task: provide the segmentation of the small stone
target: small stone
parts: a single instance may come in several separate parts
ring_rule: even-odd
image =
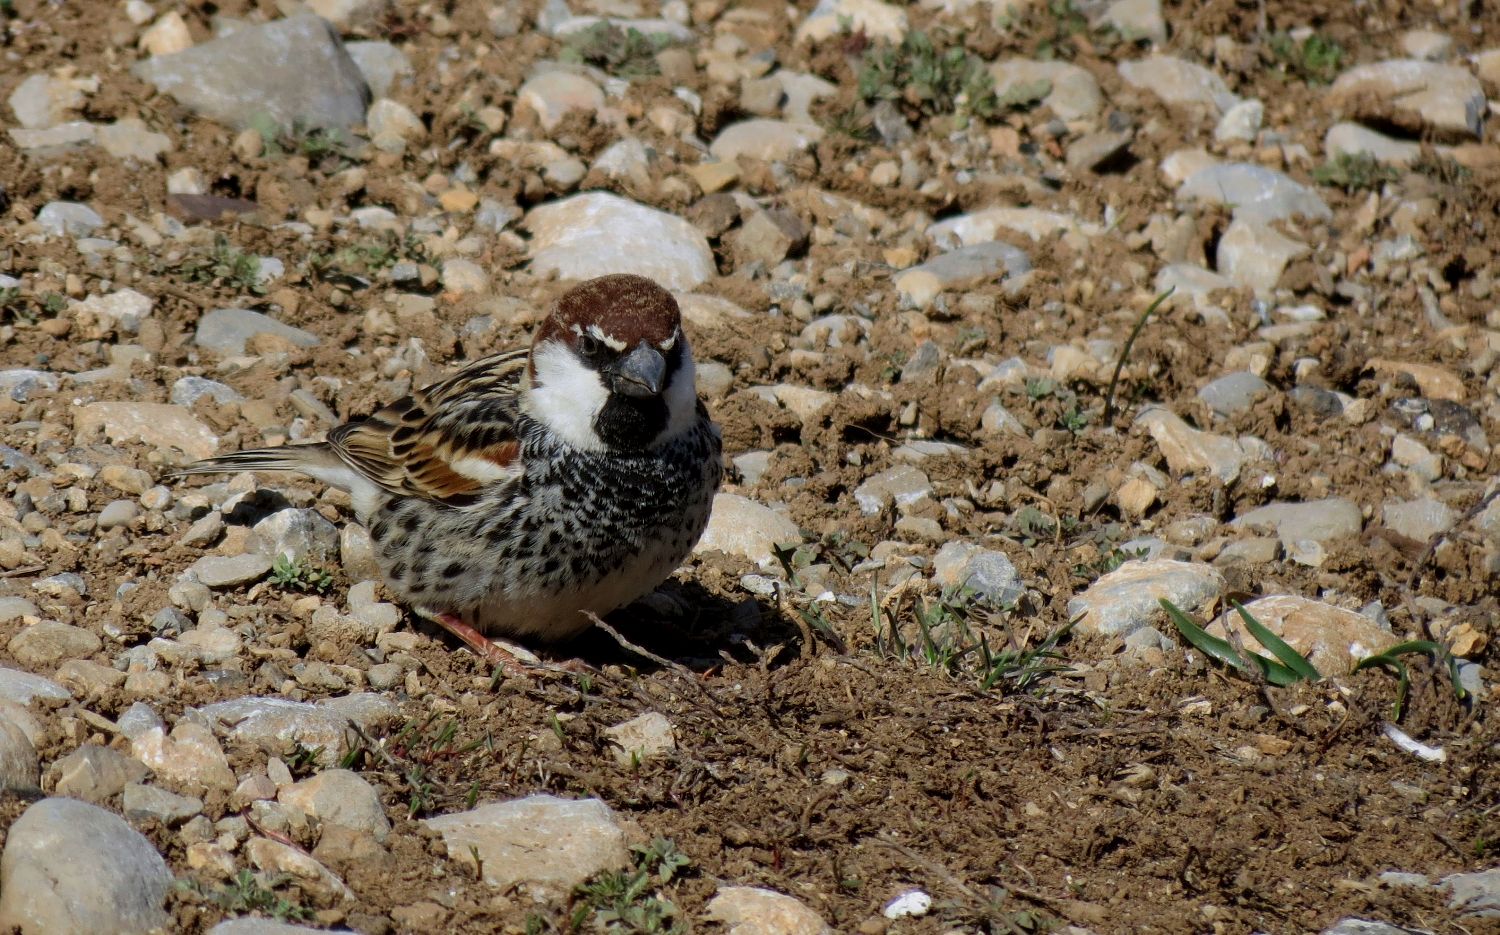
[[[739,167],[733,162],[714,159],[704,161],[685,168],[704,194],[711,194],[729,186],[739,179]]]
[[[139,441],[162,450],[177,449],[193,460],[211,457],[218,449],[218,438],[185,407],[159,403],[137,402],[95,402],[74,411],[74,426],[81,443],[87,443],[94,436],[102,432],[109,441],[116,443]]]
[[[150,316],[154,307],[151,299],[133,289],[126,288],[106,295],[91,295],[82,300],[70,303],[68,310],[74,321],[74,326],[79,335],[92,339],[104,338],[114,334],[136,334],[142,322]]]
[[[612,749],[617,763],[625,767],[630,767],[642,762],[665,755],[676,749],[676,740],[672,724],[665,716],[657,712],[649,712],[612,727],[606,728],[604,733],[614,745]]]
[[[629,861],[624,832],[607,805],[597,799],[568,800],[541,793],[520,799],[424,820],[423,824],[442,836],[450,860],[466,862],[492,887],[506,891],[522,885],[534,893],[564,895],[598,871],[628,867]],[[477,855],[480,867],[472,866]]]
[[[383,810],[378,793],[364,778],[347,769],[325,770],[310,778],[282,788],[276,793],[278,801],[326,824],[333,824],[373,835],[377,841],[385,841],[392,827]]]
[[[1202,564],[1159,559],[1150,561],[1128,561],[1115,570],[1099,578],[1083,592],[1069,601],[1067,611],[1069,619],[1079,618],[1079,632],[1125,635],[1148,625],[1161,614],[1159,599],[1164,598],[1190,614],[1222,594],[1225,586],[1223,576],[1214,568]]]
[[[903,513],[934,495],[931,483],[924,471],[909,465],[900,465],[875,474],[859,485],[854,492],[855,501],[864,515],[877,515],[892,504]]]
[[[7,649],[20,663],[30,668],[50,668],[64,659],[87,657],[99,651],[103,642],[94,634],[84,629],[53,621],[44,620],[23,629],[10,639]]]
[[[594,113],[604,104],[604,92],[592,81],[581,75],[561,70],[545,71],[527,80],[517,92],[517,105],[523,105],[535,113],[544,130],[552,131],[568,113],[575,111]]]
[[[230,588],[252,583],[261,579],[272,569],[272,558],[262,553],[246,553],[234,556],[205,556],[197,560],[186,572],[202,584],[215,589]]]
[[[0,717],[0,791],[30,793],[34,792],[39,788],[40,772],[38,754],[32,738],[28,736],[25,728],[8,717]]]
[[[121,808],[126,818],[136,821],[153,819],[168,825],[180,824],[201,813],[203,809],[203,802],[198,798],[180,795],[152,786],[139,783],[132,783],[124,787]]]
[[[1103,22],[1114,27],[1123,39],[1128,42],[1145,39],[1159,45],[1167,41],[1167,29],[1160,0],[1116,0],[1106,7],[1102,17]]]
[[[28,130],[44,130],[65,122],[85,103],[85,92],[87,85],[81,82],[38,73],[29,76],[18,84],[10,96],[8,102],[21,127]]]
[[[34,698],[65,701],[71,698],[71,693],[53,680],[16,669],[0,666],[0,698],[22,706],[28,706]]]
[[[36,216],[36,223],[45,231],[53,237],[68,236],[77,238],[90,236],[105,225],[105,221],[95,210],[84,204],[53,201],[43,206]]]
[[[1228,109],[1220,120],[1215,130],[1215,141],[1222,142],[1244,141],[1252,142],[1257,138],[1264,119],[1264,105],[1260,100],[1251,99],[1239,102]]]
[[[893,44],[900,44],[907,34],[908,25],[906,11],[900,6],[873,0],[819,0],[818,4],[797,29],[796,39],[799,43],[808,42],[819,43],[845,32],[858,33]]]
[[[1276,502],[1256,508],[1236,518],[1232,525],[1245,527],[1258,532],[1274,532],[1283,543],[1310,540],[1324,543],[1357,536],[1363,527],[1362,514],[1358,505],[1342,497],[1315,501],[1299,502]]]
[[[565,279],[587,279],[610,273],[633,273],[650,278],[675,291],[689,291],[718,273],[705,236],[685,220],[609,193],[593,192],[539,205],[526,215],[525,225],[533,234],[529,247],[533,274],[543,275],[553,272]],[[642,243],[653,244],[649,252],[637,248]]]
[[[1342,72],[1327,92],[1327,102],[1334,108],[1351,110],[1351,116],[1379,118],[1381,108],[1392,108],[1439,136],[1452,140],[1481,137],[1487,107],[1481,82],[1465,68],[1415,59],[1394,59],[1357,66]]]
[[[1212,164],[1195,172],[1182,182],[1177,191],[1178,200],[1196,200],[1232,207],[1234,219],[1265,223],[1297,216],[1320,220],[1331,218],[1333,213],[1317,193],[1280,172],[1252,163]]]
[[[171,928],[171,917],[162,908],[175,877],[150,842],[119,817],[96,806],[72,799],[49,798],[31,805],[8,829],[4,852],[0,857],[0,926],[17,928],[24,932],[105,932],[133,935]]]
[[[1203,67],[1172,56],[1156,54],[1143,59],[1130,60],[1119,64],[1116,69],[1127,84],[1149,90],[1167,104],[1202,108],[1216,117],[1235,105],[1238,101],[1218,75]]]
[[[367,731],[378,730],[399,715],[399,708],[391,700],[369,693],[356,693],[322,700],[314,704],[275,698],[249,697],[214,703],[194,710],[194,715],[222,730],[233,742],[250,744],[277,756],[298,743],[309,749],[322,748],[319,763],[334,767],[347,750],[346,735],[350,719]]]
[[[358,68],[373,96],[378,98],[386,96],[399,78],[410,76],[413,70],[408,57],[397,47],[386,41],[359,41],[345,43],[345,50]]]
[[[1330,161],[1341,155],[1367,155],[1384,164],[1396,166],[1407,166],[1420,159],[1422,147],[1420,143],[1395,139],[1356,123],[1340,122],[1331,127],[1324,136],[1324,150]]]
[[[715,551],[738,556],[761,565],[767,565],[775,561],[774,550],[777,546],[800,543],[803,539],[796,524],[784,515],[750,499],[735,494],[719,493],[715,496],[709,523],[703,535],[694,548],[694,554]]]
[[[136,502],[127,500],[116,500],[108,504],[99,512],[96,524],[98,529],[106,530],[118,527],[129,527],[141,514],[140,508]]]
[[[710,146],[710,153],[718,160],[731,163],[741,157],[768,162],[782,161],[814,145],[822,139],[824,132],[821,126],[758,118],[732,123],[720,131]]]
[[[1395,636],[1361,614],[1324,603],[1290,595],[1276,595],[1258,599],[1245,605],[1245,609],[1260,623],[1309,659],[1318,672],[1326,676],[1345,676],[1359,660],[1382,651],[1397,642]],[[1245,647],[1252,649],[1261,645],[1246,629],[1237,610],[1227,610],[1205,628],[1212,635],[1224,640],[1228,628],[1234,630]]]
[[[989,69],[994,79],[994,93],[1003,100],[1010,100],[1032,88],[1040,89],[1040,102],[1050,108],[1057,117],[1065,121],[1087,120],[1097,117],[1103,107],[1104,99],[1097,81],[1086,69],[1068,62],[1010,59],[993,63]]]
[[[476,262],[463,258],[448,258],[442,265],[441,282],[445,291],[457,294],[466,294],[483,295],[490,291],[490,279],[488,273]]]
[[[0,624],[8,623],[14,620],[27,616],[39,616],[40,612],[33,602],[24,598],[10,596],[0,597]]]
[[[183,51],[192,47],[193,41],[186,22],[179,12],[172,10],[162,16],[151,26],[142,33],[139,43],[140,48],[152,56],[164,56]]]
[[[142,470],[118,464],[109,464],[100,469],[98,479],[106,485],[123,493],[139,496],[146,493],[153,485],[152,475]]]
[[[313,347],[320,344],[320,338],[306,331],[280,322],[261,313],[243,309],[222,308],[211,310],[199,320],[194,340],[195,344],[223,355],[240,355],[246,353],[246,343],[256,336],[267,334],[283,339],[298,347]]]
[[[98,128],[96,138],[99,145],[111,155],[128,162],[152,164],[173,148],[171,140],[167,135],[153,131],[139,118],[129,117]]]
[[[50,771],[53,778],[53,791],[58,795],[71,797],[102,805],[119,793],[129,784],[142,781],[151,773],[144,764],[111,748],[92,744],[85,744],[53,764]]]
[[[283,558],[295,563],[311,561],[317,564],[326,564],[336,554],[339,538],[339,529],[313,509],[290,508],[278,511],[254,524],[246,549],[274,558]],[[211,587],[221,586],[200,577],[200,582]],[[249,583],[247,579],[235,583]]]
[[[353,894],[339,877],[317,860],[300,849],[266,837],[252,837],[245,845],[244,852],[254,866],[265,873],[273,875],[284,875],[298,879],[298,884],[320,898],[332,901],[352,900]]]
[[[199,399],[206,397],[220,405],[244,402],[244,397],[230,386],[213,380],[194,376],[183,376],[173,383],[170,398],[172,404],[191,408]]]
[[[1228,484],[1237,479],[1243,467],[1257,460],[1268,460],[1272,457],[1269,447],[1258,439],[1248,436],[1237,439],[1192,429],[1179,417],[1163,409],[1150,408],[1137,417],[1136,423],[1145,427],[1155,440],[1173,473],[1177,475],[1207,473]]]
[[[1383,505],[1383,525],[1393,532],[1420,543],[1425,543],[1435,536],[1452,528],[1457,518],[1453,509],[1441,501],[1430,497],[1409,501],[1389,501]]]
[[[1292,261],[1308,253],[1308,246],[1281,233],[1268,224],[1237,218],[1221,236],[1217,248],[1216,258],[1218,270],[1233,283],[1250,289],[1259,295],[1268,295],[1275,290],[1287,265]]]
[[[245,25],[220,38],[173,54],[154,56],[134,66],[134,73],[197,114],[237,128],[251,127],[258,119],[277,127],[335,128],[350,129],[364,122],[370,92],[332,27],[319,16],[303,13],[260,25]]]
[[[184,720],[178,723],[169,737],[160,726],[150,729],[132,739],[132,754],[159,777],[170,781],[204,789],[230,791],[237,783],[222,748],[209,729],[198,723]]]
[[[946,592],[965,588],[984,598],[996,607],[1004,607],[1014,604],[1021,596],[1024,590],[1017,570],[1009,558],[1002,552],[982,548],[976,544],[962,541],[951,541],[942,546],[933,559],[933,580]]]
[[[1247,371],[1237,371],[1216,379],[1200,389],[1197,395],[1219,416],[1228,416],[1247,411],[1261,398],[1274,392],[1274,388],[1258,375]]]
[[[726,926],[728,935],[831,935],[833,930],[811,909],[796,899],[767,889],[741,886],[721,886],[706,908],[706,918]]]
[[[1431,399],[1462,402],[1466,396],[1462,381],[1457,375],[1445,368],[1435,365],[1376,358],[1365,362],[1366,367],[1388,378],[1397,374],[1403,374],[1410,377],[1425,396]]]
[[[366,126],[373,144],[383,149],[382,140],[394,140],[402,143],[419,141],[427,136],[427,127],[406,105],[382,97],[371,104],[366,116]]]

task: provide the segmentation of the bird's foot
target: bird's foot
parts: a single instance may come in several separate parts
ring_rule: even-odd
[[[486,663],[498,666],[509,676],[527,676],[542,671],[552,671],[551,667],[530,651],[517,645],[487,637],[452,613],[429,613],[427,617],[453,635],[468,647]]]

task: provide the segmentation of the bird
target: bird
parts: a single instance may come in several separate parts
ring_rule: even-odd
[[[517,648],[491,639],[554,642],[577,636],[601,616],[652,592],[686,559],[705,529],[722,474],[720,433],[697,394],[693,356],[674,295],[648,277],[616,273],[581,282],[561,295],[527,346],[475,360],[450,377],[331,430],[323,442],[243,450],[195,462],[175,472],[181,476],[244,471],[297,472],[349,493],[355,517],[369,531],[384,583],[402,602],[451,632],[485,658],[503,664],[517,661]]]

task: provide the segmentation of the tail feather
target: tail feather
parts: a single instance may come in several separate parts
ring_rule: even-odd
[[[171,471],[168,476],[175,477],[245,471],[295,471],[316,476],[324,469],[339,467],[343,465],[326,444],[317,443],[270,448],[249,449],[201,460]]]

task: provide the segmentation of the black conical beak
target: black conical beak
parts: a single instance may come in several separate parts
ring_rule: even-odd
[[[658,350],[643,343],[638,345],[627,355],[618,361],[612,372],[611,387],[613,392],[636,398],[649,398],[659,395],[663,387],[666,369],[666,360]]]

